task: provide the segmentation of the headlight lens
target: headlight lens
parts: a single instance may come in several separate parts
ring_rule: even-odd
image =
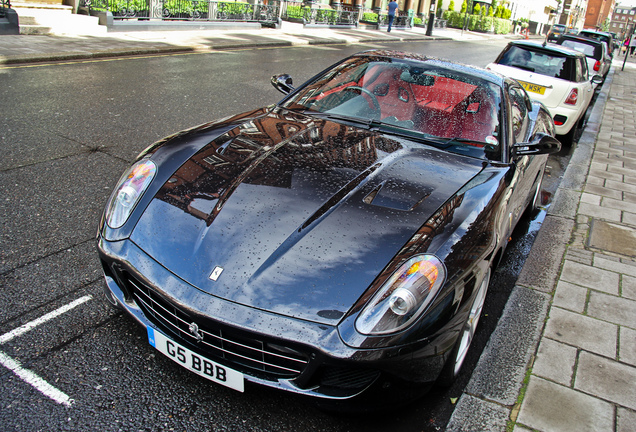
[[[397,270],[378,291],[367,304],[356,321],[356,328],[360,333],[368,335],[378,335],[394,333],[407,327],[415,321],[430,304],[445,281],[446,275],[445,267],[438,258],[432,255],[418,255],[410,259]]]
[[[156,172],[156,166],[151,160],[142,160],[132,165],[129,169],[120,179],[107,204],[106,217],[106,222],[111,228],[116,229],[124,225],[139,200],[154,177]]]

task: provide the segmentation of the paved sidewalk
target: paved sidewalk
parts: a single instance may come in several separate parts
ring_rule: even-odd
[[[448,426],[449,431],[634,431],[636,420],[636,110],[636,63],[632,57],[621,72],[623,58],[617,58],[599,97],[584,133],[577,146],[496,331],[491,338]]]
[[[434,29],[432,36],[426,36],[426,28],[415,28],[409,31],[394,30],[390,34],[385,31],[357,29],[305,29],[302,25],[284,22],[280,29],[240,30],[155,31],[113,32],[102,36],[12,35],[0,36],[0,64],[12,64],[86,59],[118,56],[183,52],[205,52],[230,49],[279,47],[309,45],[344,44],[379,42],[394,42],[453,39],[470,40],[483,40],[509,37],[467,32],[455,29]]]

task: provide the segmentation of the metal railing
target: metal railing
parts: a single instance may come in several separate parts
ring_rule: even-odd
[[[277,19],[279,6],[278,2],[270,2],[270,4],[251,4],[239,2],[231,2],[200,0],[80,0],[80,7],[86,8],[90,14],[91,11],[111,12],[115,19],[124,19],[153,18],[167,20],[193,20],[216,21],[240,21],[273,22]]]
[[[304,2],[288,1],[283,3],[281,18],[285,20],[296,20],[301,21],[305,24],[332,25],[338,25],[355,26],[359,20],[359,11],[343,10],[322,8],[318,5],[310,5]]]
[[[411,17],[404,15],[399,16],[395,17],[393,22],[392,27],[397,28],[411,28]],[[388,26],[388,15],[380,15],[378,19],[379,25],[384,26]]]
[[[388,23],[388,16],[365,10],[364,16],[371,16],[371,22],[367,19],[363,19],[363,11],[339,8],[335,9],[329,8],[322,5],[300,1],[287,1],[269,0],[267,4],[262,4],[260,0],[255,4],[237,1],[199,0],[80,0],[79,7],[89,14],[96,12],[110,12],[115,20],[137,19],[185,20],[198,21],[233,21],[273,23],[279,19],[301,22],[306,25],[329,26],[357,26],[360,21],[386,27]],[[406,16],[400,16],[395,19],[393,26],[397,28],[411,28],[411,19]],[[6,3],[10,0],[0,0]]]
[[[388,14],[378,14],[377,11],[372,10],[368,9],[364,9],[360,15],[360,21],[369,24],[376,24],[384,27],[388,26]],[[412,26],[411,17],[407,15],[398,15],[394,20],[392,26],[395,28],[411,28]]]

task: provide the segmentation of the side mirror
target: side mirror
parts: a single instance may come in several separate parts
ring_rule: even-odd
[[[561,148],[561,144],[555,137],[542,133],[538,133],[533,138],[531,142],[527,143],[518,143],[513,146],[512,150],[512,154],[514,157],[528,155],[535,155],[557,153]]]
[[[600,75],[594,75],[591,80],[592,83],[598,85],[602,83],[603,81],[603,77]]]
[[[274,75],[271,79],[271,84],[278,90],[282,93],[286,95],[290,93],[294,90],[292,77],[287,74],[281,74],[279,75]]]

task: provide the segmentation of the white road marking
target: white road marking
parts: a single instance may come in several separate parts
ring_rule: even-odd
[[[33,372],[24,368],[18,361],[13,359],[0,351],[0,364],[12,371],[16,375],[25,382],[29,384],[49,398],[62,405],[70,407],[73,401],[70,397],[50,384]],[[92,295],[87,295],[44,315],[13,330],[0,336],[0,344],[3,344],[15,338],[24,334],[40,325],[49,321],[92,299]]]
[[[0,363],[4,366],[9,369],[21,379],[32,386],[43,394],[56,402],[65,406],[70,407],[73,401],[70,397],[47,382],[36,374],[29,370],[22,367],[20,363],[1,352],[0,353]]]
[[[41,317],[27,323],[1,336],[0,337],[0,344],[3,344],[31,330],[39,325],[44,323],[92,299],[92,295],[87,295],[44,315]]]

